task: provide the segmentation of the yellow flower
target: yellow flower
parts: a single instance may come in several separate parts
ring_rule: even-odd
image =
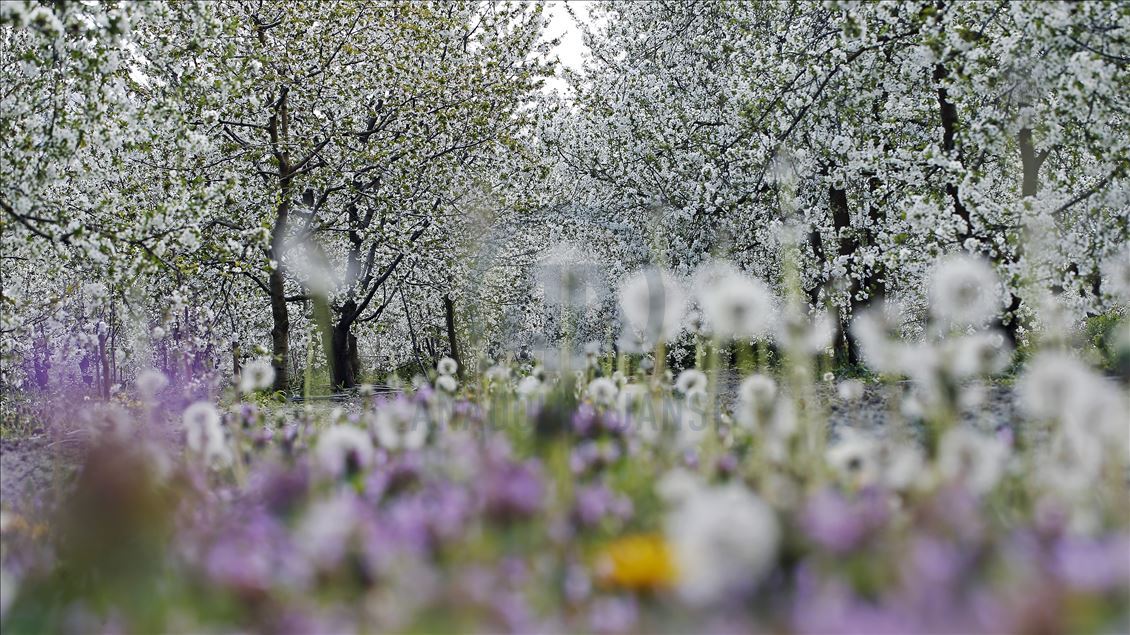
[[[655,589],[670,586],[676,579],[676,571],[672,554],[670,548],[661,536],[650,534],[637,534],[618,539],[607,545],[598,557],[596,565],[598,577],[607,584],[634,589]]]

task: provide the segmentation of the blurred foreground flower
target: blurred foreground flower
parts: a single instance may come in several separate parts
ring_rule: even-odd
[[[230,450],[227,446],[219,412],[210,403],[201,401],[192,404],[184,412],[182,416],[185,429],[187,446],[193,452],[203,457],[207,463],[215,465],[225,465],[231,462],[232,458]]]
[[[749,277],[727,264],[708,265],[699,276],[699,300],[710,328],[715,336],[724,339],[745,339],[763,336],[767,333],[774,316],[774,298],[768,287],[763,282]]]
[[[620,290],[619,299],[626,325],[644,338],[645,342],[652,343],[669,340],[679,332],[686,307],[686,296],[678,282],[670,273],[650,267],[627,278]]]
[[[934,270],[930,290],[931,310],[935,317],[951,326],[968,326],[982,324],[998,313],[1000,300],[996,276],[989,264],[980,259],[964,255],[954,255],[941,260]]]
[[[239,377],[239,389],[241,393],[248,394],[259,390],[263,390],[271,387],[275,377],[275,372],[269,359],[263,358],[259,358],[248,363],[243,367]]]
[[[764,579],[775,566],[780,538],[780,527],[775,513],[771,507],[743,486],[731,484],[719,487],[700,489],[686,499],[669,514],[666,524],[666,534],[672,545],[679,574],[678,587],[684,598],[692,604],[710,604],[729,595],[740,595]]]

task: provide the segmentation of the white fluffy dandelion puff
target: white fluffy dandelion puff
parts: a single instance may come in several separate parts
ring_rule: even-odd
[[[620,289],[619,300],[626,326],[637,333],[650,343],[665,341],[675,336],[680,330],[686,307],[686,296],[676,279],[670,273],[654,268],[649,268],[628,277]]]
[[[275,371],[269,359],[263,358],[258,358],[246,364],[242,369],[239,378],[239,391],[246,394],[271,387],[275,376]]]
[[[1000,306],[1000,296],[997,277],[990,265],[981,259],[965,255],[954,255],[941,259],[933,271],[930,287],[930,309],[935,318],[950,326],[965,326],[982,324],[994,317]]]
[[[717,337],[744,339],[762,337],[768,333],[775,310],[775,301],[772,293],[763,282],[749,277],[734,269],[723,266],[722,271],[715,271],[700,277],[703,281],[699,295],[699,301],[710,329]]]
[[[442,357],[437,364],[437,372],[443,376],[452,376],[456,374],[458,370],[458,363],[453,358],[447,357]]]
[[[182,413],[182,418],[186,436],[186,444],[190,451],[204,458],[207,463],[214,465],[225,465],[231,462],[231,452],[227,445],[223,429],[221,425],[221,416],[218,410],[208,402],[201,401],[192,404]]]

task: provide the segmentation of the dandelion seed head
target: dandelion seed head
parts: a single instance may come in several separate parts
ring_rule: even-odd
[[[517,394],[523,397],[530,397],[535,395],[541,391],[542,387],[542,382],[536,377],[531,375],[521,379],[518,383],[516,390]]]
[[[699,301],[707,324],[715,336],[726,338],[749,339],[766,335],[774,313],[774,298],[768,287],[759,280],[752,279],[726,264],[710,263],[696,277],[696,284],[700,290]]]
[[[912,489],[923,481],[925,458],[919,449],[909,444],[888,444],[882,446],[879,453],[882,473],[882,484],[894,491],[906,491]]]
[[[270,360],[266,358],[257,358],[245,364],[241,370],[239,378],[239,389],[241,393],[248,394],[260,390],[268,389],[272,386],[275,376],[275,370]]]
[[[435,384],[437,388],[447,393],[451,394],[456,392],[458,388],[458,384],[455,378],[448,374],[443,374],[436,378]]]
[[[381,404],[372,420],[373,430],[380,445],[389,450],[405,449],[414,450],[423,447],[429,430],[429,425],[427,419],[414,403],[405,399],[396,399]]]
[[[688,369],[680,372],[675,382],[675,386],[676,390],[685,395],[693,391],[705,391],[707,384],[707,378],[704,372],[694,369]]]
[[[776,381],[767,375],[759,374],[754,374],[744,380],[739,388],[739,399],[743,402],[758,407],[771,406],[776,400],[778,389]]]
[[[584,250],[569,244],[560,244],[551,249],[548,255],[540,262],[536,272],[536,277],[544,291],[546,304],[552,306],[585,309],[598,304],[608,295],[607,286],[604,270],[592,255]]]
[[[1074,356],[1062,352],[1046,351],[1037,354],[1028,364],[1016,386],[1019,407],[1028,417],[1039,420],[1049,420],[1062,418],[1073,395],[1085,389],[1090,371],[1084,363]]]
[[[946,480],[961,482],[972,492],[978,494],[986,494],[994,488],[1004,473],[1005,464],[1009,454],[1008,448],[998,438],[984,434],[963,426],[956,426],[945,433],[939,444],[937,466],[940,475]]]
[[[591,400],[597,404],[605,406],[610,406],[615,403],[618,391],[616,384],[610,378],[596,378],[589,383],[586,391]]]
[[[930,309],[933,316],[945,324],[953,326],[966,326],[983,324],[996,315],[1000,307],[1000,301],[997,277],[990,265],[981,259],[965,255],[953,255],[940,260],[932,274],[930,288]]]
[[[669,340],[677,334],[681,328],[686,306],[686,296],[677,280],[668,272],[653,268],[649,268],[629,276],[620,288],[619,300],[626,327],[649,343]]]
[[[704,387],[693,387],[685,392],[684,400],[686,407],[695,412],[703,413],[706,409],[709,397],[707,392]]]
[[[1125,247],[1110,256],[1104,261],[1102,271],[1103,288],[1109,293],[1125,302],[1130,302],[1130,247]]]
[[[458,370],[458,363],[453,358],[447,357],[442,357],[437,364],[437,371],[440,375],[447,376],[452,376],[456,374]]]
[[[1083,495],[1094,487],[1101,474],[1104,450],[1102,442],[1096,437],[1067,429],[1057,433],[1050,443],[1040,449],[1036,455],[1040,468],[1036,475],[1037,484],[1044,490],[1072,499]]]
[[[821,311],[815,318],[809,321],[803,319],[778,321],[779,325],[777,336],[779,342],[783,342],[788,346],[797,348],[811,355],[823,353],[831,346],[834,338],[836,326],[834,317],[828,311]]]
[[[854,402],[862,398],[865,388],[863,382],[857,379],[849,379],[839,383],[837,387],[837,393],[839,397],[845,401]]]
[[[219,412],[212,404],[205,401],[199,401],[190,405],[182,414],[182,420],[185,431],[186,444],[190,451],[202,457],[208,464],[217,465],[225,465],[231,462],[232,456],[226,442],[224,431],[221,425],[221,416]]]
[[[134,428],[134,424],[129,412],[121,406],[115,403],[100,403],[86,411],[85,416],[86,422],[91,431],[98,435],[106,435],[111,438],[122,440],[128,438]]]
[[[851,326],[851,330],[859,346],[860,351],[867,365],[876,372],[885,373],[902,373],[906,347],[901,340],[901,332],[902,308],[899,304],[891,302],[883,302],[854,316]]]
[[[504,383],[509,380],[511,373],[510,368],[504,365],[498,364],[487,369],[484,375],[488,382],[499,383]]]
[[[772,508],[742,485],[732,484],[719,487],[700,489],[669,513],[665,522],[665,534],[673,549],[679,575],[677,585],[681,596],[690,603],[702,606],[718,601],[735,588],[752,587],[766,577],[775,564],[780,536],[780,526]]]
[[[877,483],[881,477],[880,454],[880,443],[870,435],[849,428],[841,430],[839,440],[830,446],[826,454],[827,463],[840,475],[840,478],[856,487],[866,487]]]
[[[1011,362],[1012,350],[1003,332],[993,329],[955,338],[948,341],[951,351],[951,369],[955,377],[964,378],[997,374],[1005,370]]]
[[[371,465],[374,458],[374,450],[371,438],[364,430],[351,425],[342,424],[332,426],[324,430],[319,437],[314,452],[315,460],[328,474],[337,477],[357,472]]]
[[[156,369],[146,369],[139,373],[135,381],[139,393],[145,399],[151,399],[168,385],[168,378],[160,371]]]

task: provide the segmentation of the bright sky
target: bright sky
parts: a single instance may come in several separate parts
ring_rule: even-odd
[[[578,19],[586,20],[588,15],[588,2],[584,0],[560,0],[547,2],[547,12],[550,18],[546,33],[548,40],[560,36],[562,40],[555,51],[560,60],[562,65],[574,70],[581,70],[583,66],[583,60],[582,55],[586,49],[583,43],[580,31],[573,19],[568,13],[565,7],[566,3],[572,8]],[[558,77],[547,82],[547,88],[554,88],[565,89],[565,82]]]

